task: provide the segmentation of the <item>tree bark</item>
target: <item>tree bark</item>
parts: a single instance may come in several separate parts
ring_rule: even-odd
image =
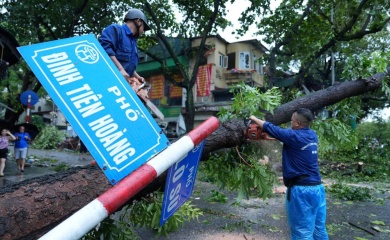
[[[36,239],[37,235],[41,231],[49,230],[61,221],[106,190],[110,187],[109,182],[97,167],[91,167],[89,168],[74,168],[68,171],[62,173],[51,175],[47,175],[23,181],[13,185],[7,185],[0,189],[0,228],[0,239]]]
[[[349,81],[334,85],[325,89],[318,91],[314,92],[309,95],[304,96],[294,101],[292,101],[282,105],[275,110],[273,115],[269,113],[267,114],[266,119],[271,122],[277,125],[288,122],[290,121],[292,113],[298,108],[307,108],[314,112],[323,108],[334,104],[344,99],[351,97],[360,95],[374,91],[379,89],[382,85],[381,80],[388,74],[380,73],[382,74],[377,74],[368,79],[360,79],[353,81]]]
[[[111,187],[108,181],[98,167],[87,167],[83,168],[77,167],[64,172],[52,175],[47,175],[31,179],[12,185],[6,186],[0,189],[0,239],[35,239],[49,230],[107,190]],[[288,122],[295,109],[305,107],[314,111],[338,102],[346,98],[359,95],[379,89],[381,85],[381,79],[388,75],[383,73],[374,76],[368,79],[345,82],[300,98],[296,100],[282,105],[274,111],[273,115],[269,113],[266,116],[267,121],[277,124]],[[207,138],[202,158],[205,161],[211,152],[221,149],[234,147],[245,143],[244,132],[245,126],[243,120],[236,119],[221,124],[219,128]],[[141,197],[159,188],[164,188],[165,173],[138,194],[134,199]]]
[[[53,228],[67,218],[106,191],[112,186],[107,179],[102,171],[96,166],[76,167],[60,173],[41,176],[36,178],[29,179],[12,185],[6,185],[0,189],[0,239],[4,240],[19,239],[37,239]],[[166,174],[165,172],[130,200],[129,203],[159,189],[164,189]]]

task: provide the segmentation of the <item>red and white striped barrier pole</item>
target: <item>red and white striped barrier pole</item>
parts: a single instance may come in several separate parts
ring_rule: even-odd
[[[26,112],[26,123],[29,123],[30,121],[31,101],[31,95],[28,95],[27,109]]]
[[[208,136],[219,127],[219,120],[215,117],[211,117],[200,125],[172,144],[156,156],[127,176],[100,196],[75,213],[56,227],[40,238],[41,240],[78,239],[82,237],[117,209],[124,204],[161,174],[178,161],[184,158],[193,148],[204,140]]]

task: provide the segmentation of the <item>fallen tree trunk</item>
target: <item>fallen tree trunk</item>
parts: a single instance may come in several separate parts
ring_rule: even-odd
[[[0,228],[0,239],[36,239],[40,231],[49,230],[57,224],[63,219],[67,217],[94,198],[108,189],[110,185],[102,172],[96,167],[88,168],[74,168],[62,173],[51,175],[47,175],[23,181],[13,185],[7,185],[0,190]]]
[[[89,167],[85,168],[73,168],[65,172],[27,180],[16,184],[0,188],[0,239],[35,239],[49,230],[107,190],[111,187],[101,170],[96,167]],[[293,111],[299,107],[305,107],[315,111],[349,97],[355,96],[381,88],[381,80],[387,74],[378,74],[369,79],[345,82],[321,91],[316,92],[280,106],[275,110],[273,115],[267,114],[265,119],[276,124],[280,124],[289,121]],[[220,149],[234,147],[245,143],[244,134],[245,126],[243,120],[232,120],[223,124],[207,138],[205,145],[202,159],[206,159],[210,153]],[[165,175],[158,178],[146,188],[139,193],[135,198],[142,196],[164,186]]]
[[[314,92],[309,95],[306,95],[300,98],[282,105],[275,110],[273,115],[269,113],[267,114],[266,119],[271,122],[277,125],[288,122],[290,121],[292,113],[298,108],[307,108],[314,112],[323,108],[334,104],[344,99],[352,97],[357,96],[377,90],[383,85],[381,81],[384,77],[389,75],[390,67],[387,74],[383,73],[377,74],[368,79],[360,79],[353,81],[349,81],[338,84],[319,91]]]
[[[78,210],[83,207],[106,191],[112,186],[107,179],[102,171],[96,165],[85,167],[76,167],[60,173],[41,176],[36,178],[29,179],[12,185],[8,185],[0,189],[0,229],[0,239],[37,239],[60,223]],[[162,174],[133,198],[129,202],[140,198],[152,192],[164,187],[166,174]]]

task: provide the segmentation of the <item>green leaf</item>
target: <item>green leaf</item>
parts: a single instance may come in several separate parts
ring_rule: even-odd
[[[386,226],[384,222],[383,221],[375,220],[376,221],[371,221],[372,224],[381,225],[382,226]]]

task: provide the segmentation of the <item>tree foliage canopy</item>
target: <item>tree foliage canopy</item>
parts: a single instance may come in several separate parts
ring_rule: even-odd
[[[387,65],[389,40],[387,29],[389,21],[390,2],[383,0],[338,1],[296,0],[284,0],[274,9],[269,0],[248,0],[252,3],[239,17],[240,27],[236,32],[242,34],[248,30],[249,25],[256,24],[258,29],[257,33],[265,43],[271,46],[270,51],[263,60],[269,65],[268,80],[270,88],[278,74],[277,69],[286,70],[295,70],[295,86],[302,90],[302,83],[310,90],[318,90],[332,85],[332,53],[335,60],[335,82],[351,80],[371,75],[384,70]],[[152,30],[146,37],[140,40],[139,45],[143,50],[156,43],[163,44],[170,50],[170,44],[165,37],[179,37],[188,38],[216,34],[230,25],[232,20],[226,18],[228,12],[226,0],[202,1],[176,1],[159,0],[134,2],[112,1],[62,0],[54,1],[34,0],[21,3],[21,0],[3,0],[2,5],[4,14],[0,15],[1,25],[13,33],[21,45],[70,37],[90,33],[98,36],[104,27],[114,22],[121,22],[124,14],[131,7],[143,9],[147,16]],[[190,91],[194,85],[197,69],[202,52],[198,51],[195,56],[196,61],[193,69],[183,66],[178,60],[173,51],[168,51],[171,56],[159,56],[162,71],[173,84],[187,89],[189,94],[187,103],[188,121],[193,123],[193,97]],[[37,89],[41,87],[26,68],[22,67],[23,71],[15,75],[11,81],[19,80],[19,84],[12,86],[19,86],[21,92],[27,89]],[[169,72],[164,72],[164,60],[168,58],[173,58],[184,79],[181,83],[174,81]],[[367,99],[360,107],[367,109],[368,104],[373,104],[373,100],[378,100],[377,96],[364,95]],[[381,94],[390,92],[389,88],[384,83]],[[384,105],[385,101],[374,101],[375,107]],[[201,44],[200,49],[205,45],[205,39]]]
[[[379,117],[374,119],[374,121],[368,121],[363,123],[358,126],[357,131],[358,134],[361,139],[367,139],[367,142],[372,140],[373,139],[377,139],[380,144],[387,144],[389,143],[390,135],[390,121],[383,119]]]
[[[321,1],[311,0],[307,1],[297,0],[283,0],[276,9],[271,10],[267,4],[263,5],[258,3],[260,1],[252,1],[252,6],[245,11],[239,20],[244,24],[241,33],[247,30],[247,26],[254,23],[258,26],[258,34],[264,36],[263,41],[272,47],[270,57],[274,54],[277,59],[276,65],[270,67],[282,66],[287,67],[291,66],[291,62],[297,63],[295,67],[306,72],[317,61],[322,61],[323,64],[329,64],[331,50],[335,53],[339,62],[358,53],[354,50],[360,49],[366,52],[378,51],[385,51],[389,47],[382,43],[388,41],[388,37],[382,34],[372,36],[372,34],[381,32],[388,24],[390,19],[389,14],[389,2],[384,0],[338,1]],[[318,74],[327,69],[317,69]],[[259,14],[261,19],[254,17]]]
[[[276,69],[295,72],[294,76],[295,82],[294,86],[303,91],[302,84],[310,90],[317,91],[338,83],[367,77],[379,72],[384,72],[388,65],[390,41],[388,31],[390,17],[389,2],[384,0],[332,1],[334,0],[324,1],[311,0],[307,1],[295,0],[288,0],[280,1],[280,5],[274,9],[270,8],[269,2],[253,0],[251,6],[245,10],[240,19],[243,26],[239,33],[247,32],[249,24],[257,24],[258,34],[263,36],[263,41],[271,46],[269,54],[263,59],[269,66],[268,81],[271,86],[280,76]],[[373,94],[365,94],[361,103],[360,108],[367,111],[371,108],[382,107],[386,104],[385,98],[390,95],[386,77],[383,81],[382,89]],[[332,77],[332,69],[334,69],[334,77]],[[332,64],[332,55],[334,60]]]

